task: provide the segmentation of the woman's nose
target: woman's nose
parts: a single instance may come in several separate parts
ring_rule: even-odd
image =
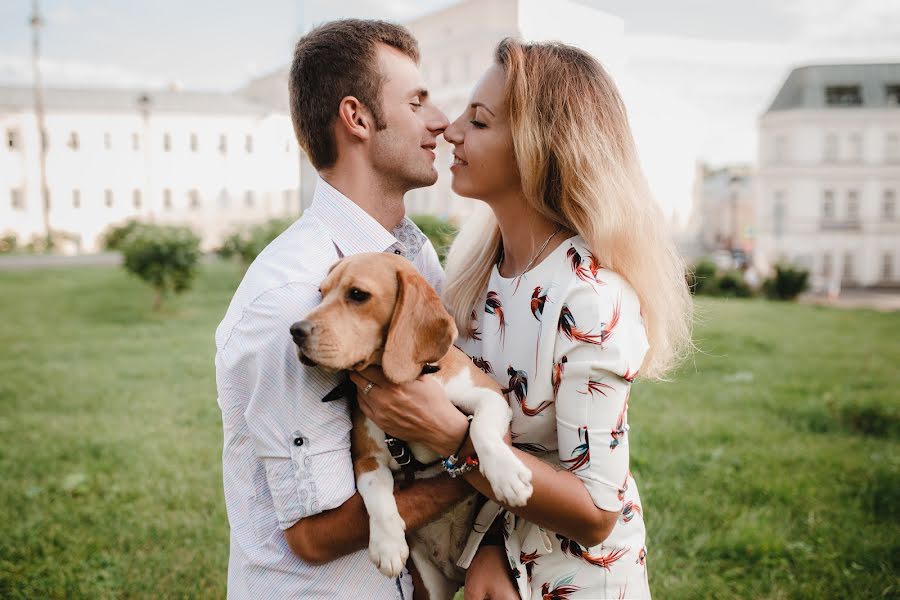
[[[444,132],[444,136],[445,140],[454,145],[458,145],[462,143],[463,139],[462,130],[458,119],[447,126]]]

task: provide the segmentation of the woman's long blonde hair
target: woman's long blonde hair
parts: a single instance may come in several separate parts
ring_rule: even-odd
[[[692,303],[685,279],[684,263],[677,252],[660,209],[652,197],[640,166],[626,112],[615,84],[596,59],[582,50],[560,43],[525,43],[505,38],[496,49],[495,60],[506,73],[506,100],[510,117],[514,150],[526,202],[541,215],[579,234],[602,265],[618,273],[627,280],[638,294],[650,347],[641,370],[641,376],[660,380],[691,348]],[[502,235],[491,211],[486,212],[466,223],[449,251],[444,301],[461,332],[468,331],[473,310],[480,311],[491,270],[500,255]]]

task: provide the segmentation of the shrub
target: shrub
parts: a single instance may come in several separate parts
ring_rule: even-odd
[[[718,289],[718,282],[716,276],[716,266],[711,260],[703,259],[696,263],[692,271],[688,270],[686,274],[686,278],[688,286],[692,294],[699,295],[715,295]]]
[[[180,293],[190,288],[200,256],[200,239],[189,228],[180,227],[142,224],[137,226],[121,241],[120,246],[124,256],[124,266],[126,270],[135,275],[153,287],[156,293],[153,305],[154,311],[159,309],[165,296],[170,293]]]
[[[444,263],[449,248],[458,232],[458,228],[450,222],[433,215],[411,215],[410,218],[422,231],[430,240],[436,251],[442,264]]]
[[[123,223],[116,225],[110,225],[102,235],[102,244],[103,248],[109,251],[121,251],[122,244],[126,237],[136,229],[140,224],[136,219],[129,219]]]
[[[800,294],[808,289],[808,280],[809,272],[805,270],[784,265],[776,265],[774,276],[766,279],[763,283],[763,291],[768,298],[776,300],[793,300]]]
[[[753,296],[753,291],[745,281],[743,275],[738,271],[730,271],[720,276],[717,282],[718,292],[718,296],[731,297],[748,298]]]
[[[18,246],[18,240],[16,235],[12,233],[8,233],[0,237],[0,254],[7,253],[15,252]]]
[[[236,232],[227,237],[216,251],[217,255],[224,259],[238,258],[244,268],[248,267],[263,250],[267,246],[293,223],[293,219],[285,218],[279,218],[270,220],[260,224],[252,226],[242,231]]]

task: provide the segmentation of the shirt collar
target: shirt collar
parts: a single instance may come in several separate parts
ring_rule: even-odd
[[[402,255],[411,260],[419,254],[427,239],[421,231],[407,216],[390,232],[354,202],[318,176],[312,204],[308,210],[320,220],[330,232],[334,243],[342,255],[349,255],[365,252],[382,252],[391,251]]]

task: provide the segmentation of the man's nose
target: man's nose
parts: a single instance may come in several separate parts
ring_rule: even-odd
[[[311,335],[314,330],[314,324],[306,320],[305,320],[294,323],[290,328],[290,332],[293,339],[296,344],[301,344]]]
[[[439,135],[445,131],[449,125],[449,121],[446,115],[440,110],[434,107],[433,114],[428,124],[428,129],[436,135]]]

